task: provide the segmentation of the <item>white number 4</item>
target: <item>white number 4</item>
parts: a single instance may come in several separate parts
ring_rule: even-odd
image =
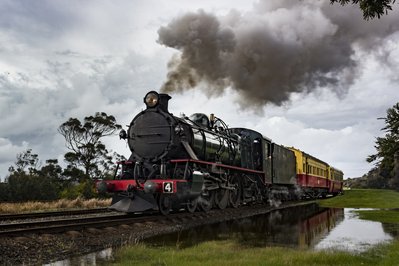
[[[163,186],[164,193],[173,193],[173,183],[171,182],[165,182],[164,181]]]

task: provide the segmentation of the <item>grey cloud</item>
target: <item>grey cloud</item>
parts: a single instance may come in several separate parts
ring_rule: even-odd
[[[141,107],[142,99],[146,91],[159,87],[161,78],[165,75],[165,70],[159,67],[158,58],[166,59],[164,55],[148,57],[134,53],[130,53],[124,57],[91,57],[81,54],[77,57],[64,56],[60,54],[44,62],[41,69],[25,69],[9,74],[0,72],[0,103],[1,125],[0,138],[8,141],[0,146],[0,155],[8,152],[12,147],[12,160],[8,157],[2,159],[5,161],[9,160],[9,165],[0,169],[0,176],[5,175],[5,171],[14,159],[16,154],[27,148],[32,148],[34,153],[38,153],[43,160],[65,153],[65,147],[62,139],[58,135],[57,128],[70,117],[76,117],[80,119],[99,111],[104,111],[113,115],[118,119],[128,117],[129,123],[133,113],[137,111],[137,107]]]
[[[53,38],[59,36],[72,24],[79,23],[78,18],[71,9],[72,3],[47,0],[32,1],[16,0],[8,0],[0,2],[0,27],[8,31],[12,31],[16,38],[23,42],[27,42],[31,44],[39,42],[48,41]]]

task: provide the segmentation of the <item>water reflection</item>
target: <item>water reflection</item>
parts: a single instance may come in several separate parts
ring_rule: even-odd
[[[340,224],[336,227],[323,239],[315,246],[315,250],[334,248],[332,249],[354,252],[362,252],[374,245],[390,241],[394,238],[390,234],[386,233],[382,224],[378,222],[368,221],[359,219],[353,209],[345,209],[344,213],[345,217],[345,222]]]
[[[374,245],[392,240],[393,236],[386,232],[397,232],[397,226],[391,226],[389,231],[381,223],[369,221],[360,220],[352,209],[334,208],[321,208],[315,204],[300,206],[277,211],[267,214],[238,220],[203,226],[176,233],[152,238],[145,241],[148,244],[155,246],[175,246],[179,248],[184,248],[192,246],[204,241],[215,240],[232,240],[241,245],[249,247],[282,246],[303,249],[314,249],[319,250],[326,249],[343,250],[351,252],[362,252]]]
[[[112,248],[109,248],[98,252],[87,254],[83,256],[75,257],[68,259],[48,264],[45,264],[45,266],[73,266],[77,265],[84,266],[93,266],[97,265],[102,264],[113,259],[113,252]]]
[[[300,248],[306,248],[311,247],[318,243],[329,231],[344,219],[344,213],[343,209],[336,209],[320,208],[315,204],[301,206],[275,211],[271,213],[252,217],[199,227],[177,233],[156,237],[146,240],[145,242],[155,246],[172,245],[182,248],[188,247],[204,241],[215,240],[224,240],[231,239],[242,245],[250,247],[277,246],[286,246]]]

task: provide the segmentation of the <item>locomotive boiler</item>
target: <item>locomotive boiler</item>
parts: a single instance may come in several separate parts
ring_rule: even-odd
[[[157,164],[161,163],[160,173],[161,177],[166,175],[165,163],[173,159],[191,158],[191,159],[207,161],[217,161],[225,164],[236,165],[240,165],[240,153],[237,145],[237,141],[229,131],[223,121],[211,114],[210,119],[204,114],[197,113],[187,117],[179,118],[168,112],[168,102],[171,97],[166,94],[159,94],[153,91],[147,94],[144,99],[147,109],[138,114],[132,121],[129,126],[127,133],[122,130],[120,137],[127,140],[132,154],[129,160],[134,161],[144,167],[143,170],[157,173]]]
[[[208,116],[199,112],[189,116],[175,117],[168,109],[168,104],[171,97],[167,94],[160,94],[151,90],[144,98],[146,108],[134,117],[127,129],[120,132],[120,138],[127,141],[131,154],[127,161],[120,162],[113,180],[105,180],[97,183],[97,191],[113,193],[111,209],[126,212],[158,211],[166,215],[172,210],[180,210],[184,208],[191,213],[197,210],[208,211],[213,207],[223,209],[229,206],[236,207],[245,204],[275,200],[290,200],[308,196],[317,197],[342,191],[342,180],[329,180],[330,174],[343,172],[334,171],[328,164],[321,161],[313,167],[312,163],[317,161],[299,150],[278,145],[258,132],[245,128],[230,128],[220,119],[212,114]],[[334,189],[329,188],[330,184],[334,184]]]

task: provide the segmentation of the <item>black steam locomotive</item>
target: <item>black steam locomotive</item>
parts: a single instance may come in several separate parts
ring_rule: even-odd
[[[267,201],[273,199],[289,200],[301,198],[311,191],[306,195],[318,196],[338,191],[335,184],[335,191],[329,189],[328,175],[318,177],[326,181],[326,187],[312,187],[311,183],[305,185],[303,191],[297,180],[305,180],[297,165],[296,153],[291,149],[276,144],[256,131],[244,128],[229,128],[222,120],[211,114],[209,118],[205,114],[197,113],[190,116],[176,117],[168,111],[168,102],[172,97],[152,91],[143,98],[147,108],[136,116],[129,125],[128,131],[122,130],[119,138],[126,140],[132,153],[128,161],[120,162],[113,180],[102,181],[97,183],[98,192],[113,192],[112,209],[125,212],[140,212],[148,210],[157,210],[166,215],[172,210],[179,210],[183,208],[190,212],[199,210],[208,211],[214,207],[223,209],[229,206],[237,207],[243,204]]]

